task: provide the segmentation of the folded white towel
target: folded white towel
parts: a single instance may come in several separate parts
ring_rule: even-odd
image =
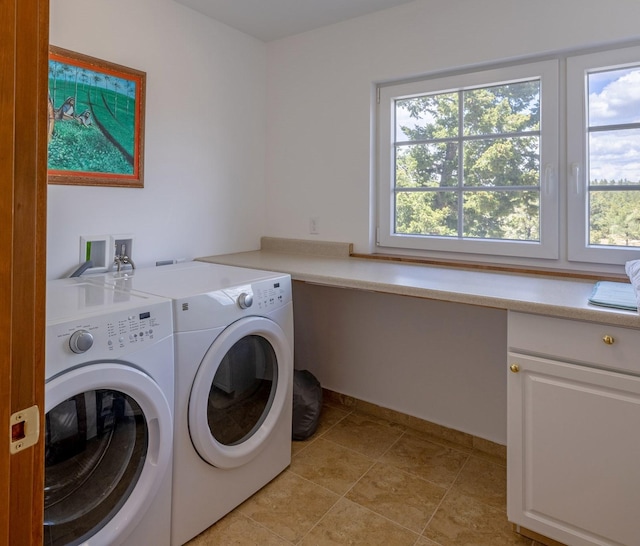
[[[625,270],[628,276],[633,287],[638,305],[638,309],[640,314],[640,259],[626,262],[625,266]]]

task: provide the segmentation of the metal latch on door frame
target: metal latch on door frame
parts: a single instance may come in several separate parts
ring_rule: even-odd
[[[36,444],[39,440],[40,426],[39,422],[40,414],[38,406],[35,405],[31,407],[14,413],[10,418],[9,434],[10,438],[10,452],[12,455]]]

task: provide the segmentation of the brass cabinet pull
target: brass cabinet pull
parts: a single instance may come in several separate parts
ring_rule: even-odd
[[[518,364],[512,364],[510,367],[511,372],[516,373],[517,373],[521,370],[520,369]]]
[[[608,335],[605,335],[602,339],[605,344],[609,345],[613,345],[615,341],[615,340],[612,336]]]

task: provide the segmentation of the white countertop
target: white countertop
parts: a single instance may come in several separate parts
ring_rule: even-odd
[[[363,290],[468,304],[590,321],[600,322],[640,329],[640,315],[636,312],[611,309],[587,303],[595,282],[538,276],[443,267],[357,258],[348,256],[320,255],[310,252],[300,252],[266,249],[263,239],[263,250],[197,258],[207,262],[288,273],[295,280],[327,286]]]

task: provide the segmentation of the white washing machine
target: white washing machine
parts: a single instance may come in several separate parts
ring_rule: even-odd
[[[137,294],[79,279],[64,279],[47,282],[46,378],[45,389],[45,498],[44,545],[169,545],[171,504],[174,384],[172,311],[170,300],[145,294]]]
[[[176,373],[176,389],[172,518],[172,545],[180,545],[212,525],[283,471],[291,462],[293,351],[293,310],[290,275],[198,262],[190,262],[103,276],[106,280],[123,289],[141,291],[173,299]]]

